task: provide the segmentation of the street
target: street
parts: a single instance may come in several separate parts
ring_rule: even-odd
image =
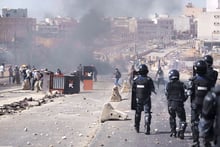
[[[90,147],[104,146],[105,147],[119,147],[123,146],[130,147],[142,147],[146,146],[153,147],[189,147],[192,142],[191,138],[190,121],[190,114],[189,99],[186,103],[187,120],[188,126],[185,135],[185,139],[181,140],[177,138],[172,138],[168,135],[170,135],[169,121],[169,117],[167,109],[166,99],[163,90],[163,86],[157,91],[157,95],[152,94],[152,112],[151,131],[151,135],[144,135],[144,122],[143,118],[144,114],[142,111],[142,117],[141,124],[140,133],[136,133],[134,126],[134,116],[135,112],[130,109],[130,94],[128,93],[123,96],[124,100],[120,102],[120,103],[117,107],[117,109],[125,112],[129,115],[129,119],[125,121],[112,121],[106,122],[102,124],[95,138],[90,145]],[[178,125],[178,118],[177,120],[177,127]]]
[[[157,91],[157,95],[152,94],[152,118],[151,133],[148,137],[142,132],[144,131],[143,124],[143,117],[141,123],[140,133],[138,135],[134,129],[134,111],[130,110],[130,93],[121,93],[122,98],[122,102],[111,102],[111,103],[115,109],[128,113],[129,119],[122,121],[107,121],[103,123],[100,123],[100,116],[104,103],[108,103],[112,92],[113,83],[109,79],[107,80],[99,81],[94,83],[94,90],[90,91],[83,91],[78,94],[67,95],[53,99],[53,101],[38,107],[33,107],[15,114],[9,115],[2,115],[0,118],[0,146],[4,146],[23,147],[27,146],[42,147],[48,146],[53,147],[62,147],[66,146],[79,147],[95,147],[100,146],[111,147],[109,146],[119,147],[123,146],[136,147],[148,146],[153,147],[165,146],[174,147],[178,146],[183,147],[190,146],[191,140],[189,117],[190,112],[188,100],[186,105],[188,125],[185,140],[181,140],[177,138],[173,138],[169,137],[169,127],[167,107],[162,84]],[[35,93],[30,91],[29,95],[34,97]],[[19,94],[22,96],[28,95],[28,92]]]

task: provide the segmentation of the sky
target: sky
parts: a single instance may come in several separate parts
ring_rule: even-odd
[[[156,13],[178,13],[181,9],[186,3],[191,2],[196,6],[201,7],[205,7],[206,0],[134,0],[79,0],[0,0],[0,9],[5,8],[3,7],[16,9],[19,8],[28,8],[28,17],[38,18],[42,18],[52,16],[63,16],[80,17],[85,14],[91,9],[97,9],[105,15],[122,16],[138,16],[142,17],[146,14],[151,12]],[[163,3],[163,5],[160,4]]]

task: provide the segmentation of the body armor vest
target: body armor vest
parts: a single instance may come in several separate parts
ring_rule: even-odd
[[[150,98],[151,92],[151,84],[150,86],[151,82],[151,79],[148,77],[139,76],[135,81],[136,91],[136,98],[142,99],[146,99]]]
[[[182,82],[178,81],[172,81],[168,83],[166,88],[167,92],[166,90],[167,94],[167,99],[171,101],[176,101],[183,102],[185,98],[184,95],[184,84]]]
[[[195,97],[193,101],[194,102],[197,104],[202,105],[203,103],[204,98],[208,91],[210,90],[211,84],[208,78],[204,76],[205,77],[198,76],[197,75],[193,81],[193,84],[195,89],[194,93],[195,91]]]

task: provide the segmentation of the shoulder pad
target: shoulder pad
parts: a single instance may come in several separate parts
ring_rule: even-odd
[[[214,92],[208,92],[208,93],[205,97],[203,103],[203,107],[202,112],[204,117],[210,117],[211,115],[215,110],[214,110],[216,106],[216,96]]]
[[[220,85],[217,85],[216,87],[211,90],[215,93],[217,94],[215,95],[220,95]]]
[[[139,76],[135,76],[133,80],[136,80],[138,77]]]

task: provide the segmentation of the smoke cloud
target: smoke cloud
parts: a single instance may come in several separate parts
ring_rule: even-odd
[[[83,16],[88,13],[92,9],[96,9],[102,14],[108,16],[126,16],[145,17],[150,14],[159,13],[167,13],[172,14],[181,12],[183,7],[187,0],[165,0],[167,1],[161,0],[46,0],[42,1],[36,0],[1,0],[0,7],[19,8],[28,8],[29,16],[38,18],[42,18],[46,16],[70,16],[74,17],[79,18]]]
[[[95,47],[92,43],[103,35],[108,32],[110,26],[107,22],[103,21],[103,16],[111,16],[115,17],[120,16],[147,17],[151,14],[158,13],[178,14],[182,9],[184,0],[166,0],[166,2],[163,0],[44,0],[43,2],[39,2],[39,0],[1,0],[0,4],[3,8],[5,6],[11,8],[28,8],[29,17],[42,18],[46,17],[63,16],[67,16],[75,18],[78,18],[80,23],[76,27],[75,31],[63,42],[56,47],[49,51],[46,49],[42,49],[46,52],[44,54],[40,53],[32,53],[33,58],[32,62],[38,66],[45,66],[54,70],[55,70],[54,66],[61,69],[75,70],[78,64],[88,65],[90,64],[99,65],[98,70],[104,67],[108,67],[105,63],[103,64],[93,59],[92,51]],[[39,57],[40,55],[44,55],[44,57]]]

